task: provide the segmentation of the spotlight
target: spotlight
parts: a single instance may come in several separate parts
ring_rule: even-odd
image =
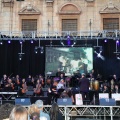
[[[76,43],[76,42],[75,40],[71,46],[73,47]]]
[[[102,51],[101,50],[98,54],[95,50],[94,53],[96,53],[98,58],[102,58],[100,59],[105,60],[104,56],[101,55]]]
[[[120,54],[116,54],[116,57],[119,61],[120,59]]]
[[[37,55],[38,51],[38,47],[35,47],[34,51]]]
[[[3,45],[3,41],[0,41],[0,45]]]
[[[99,51],[102,52],[103,50],[102,51],[102,47],[101,45]]]
[[[107,39],[105,39],[104,42],[107,43]]]
[[[118,41],[117,39],[116,44],[119,44],[119,40]]]
[[[20,42],[21,45],[23,42],[23,40],[18,41]]]
[[[21,62],[22,58],[22,54],[19,54],[19,59]]]
[[[65,46],[64,45],[64,44],[62,40],[60,41],[61,45]]]
[[[70,36],[68,34],[67,39],[67,45],[70,45],[71,43]]]
[[[32,45],[34,43],[32,39],[31,42]]]
[[[11,40],[8,40],[8,44],[12,43],[11,42]]]
[[[40,53],[43,54],[44,51],[44,47],[41,47],[40,49]]]

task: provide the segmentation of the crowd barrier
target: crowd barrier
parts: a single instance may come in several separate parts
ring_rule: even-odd
[[[65,118],[65,120],[73,120],[74,117],[74,120],[82,120],[84,117],[84,120],[108,120],[106,119],[111,120],[120,120],[120,106],[102,106],[98,105],[100,106],[92,105],[93,106],[89,105],[77,106],[78,105],[74,105],[70,106],[59,106],[59,109],[62,114]],[[45,106],[44,107],[44,112],[49,113],[49,112],[51,106],[47,106],[49,105]]]

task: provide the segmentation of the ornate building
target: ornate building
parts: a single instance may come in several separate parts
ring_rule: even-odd
[[[1,0],[0,5],[0,30],[3,31],[45,31],[49,32],[58,31],[75,31],[88,30],[86,31],[93,30],[112,30],[117,29],[117,31],[120,27],[119,21],[120,15],[120,0]]]

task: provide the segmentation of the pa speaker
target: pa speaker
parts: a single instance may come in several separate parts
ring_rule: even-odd
[[[15,105],[21,105],[26,106],[31,105],[31,103],[30,98],[16,98],[15,101]]]

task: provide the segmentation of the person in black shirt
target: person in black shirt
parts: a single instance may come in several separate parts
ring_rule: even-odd
[[[58,103],[53,103],[51,108],[50,111],[50,120],[64,120],[62,114],[59,110],[59,108],[57,104]]]
[[[90,87],[89,79],[86,78],[84,73],[83,72],[82,77],[79,81],[80,87],[80,93],[81,91],[83,102],[85,100],[89,100],[89,85]]]

